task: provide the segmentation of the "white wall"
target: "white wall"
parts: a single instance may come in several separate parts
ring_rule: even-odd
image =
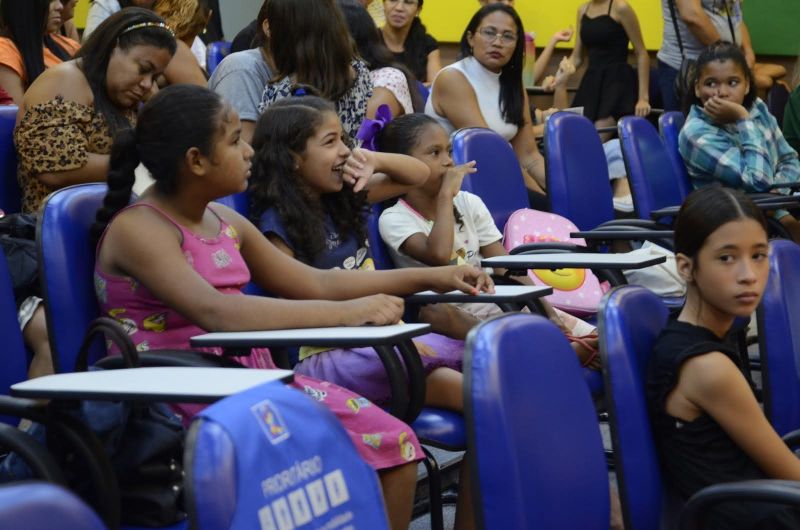
[[[226,40],[231,41],[241,29],[255,19],[262,4],[263,0],[219,0],[224,35]]]

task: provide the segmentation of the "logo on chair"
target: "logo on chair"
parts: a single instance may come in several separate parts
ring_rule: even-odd
[[[288,427],[277,409],[270,400],[265,400],[251,407],[251,409],[267,439],[275,446],[290,437],[290,433]]]

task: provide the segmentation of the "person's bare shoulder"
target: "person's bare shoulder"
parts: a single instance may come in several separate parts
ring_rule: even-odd
[[[61,63],[49,68],[39,76],[26,92],[24,98],[25,107],[29,108],[38,104],[52,100],[59,96],[65,100],[88,106],[93,104],[93,97],[91,89],[85,76],[74,60]]]

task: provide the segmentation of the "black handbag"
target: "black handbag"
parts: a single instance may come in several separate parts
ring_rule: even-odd
[[[12,282],[15,299],[18,307],[29,296],[39,295],[38,263],[35,239],[36,229],[36,216],[32,214],[11,214],[0,217],[0,245],[7,261],[9,272]]]
[[[120,519],[122,524],[153,527],[171,525],[186,518],[183,506],[183,448],[185,431],[179,417],[166,405],[159,403],[113,403],[97,401],[86,401],[81,403],[79,414],[103,443],[116,476],[120,494]],[[100,317],[90,325],[78,355],[77,366],[85,366],[90,346],[96,337],[103,336],[117,347],[125,360],[126,367],[133,368],[139,366],[138,354],[132,341],[117,322],[107,317]]]

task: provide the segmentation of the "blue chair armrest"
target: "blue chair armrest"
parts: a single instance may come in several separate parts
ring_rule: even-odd
[[[708,510],[723,502],[747,501],[780,504],[789,507],[800,508],[800,484],[794,481],[780,480],[753,480],[747,481],[719,484],[707,487],[693,495],[685,505],[680,517],[680,530],[700,530],[702,518]]]
[[[0,447],[3,451],[12,452],[19,456],[30,469],[34,477],[49,482],[64,486],[67,484],[62,471],[55,459],[34,437],[16,428],[6,424],[0,424]]]
[[[785,434],[782,438],[789,448],[793,450],[800,449],[800,429],[798,429]]]

